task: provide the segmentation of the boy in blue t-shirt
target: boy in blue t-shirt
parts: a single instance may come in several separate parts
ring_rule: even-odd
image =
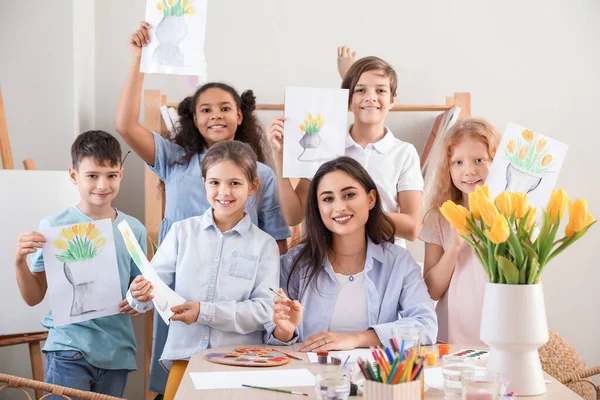
[[[42,320],[42,325],[50,330],[43,350],[46,355],[45,382],[115,396],[122,398],[129,371],[136,370],[135,353],[137,348],[131,319],[129,315],[138,315],[124,300],[119,303],[120,314],[113,315],[58,327],[54,327],[51,312]],[[146,252],[146,230],[138,220],[112,207],[112,201],[118,194],[123,174],[120,143],[111,135],[102,131],[87,131],[78,136],[71,148],[72,166],[69,170],[70,179],[78,186],[81,198],[79,204],[40,221],[40,228],[84,223],[108,218],[112,220],[122,295],[124,299],[131,280],[141,273],[130,257],[117,226],[123,219],[128,222],[142,248]],[[39,232],[26,232],[19,237],[15,258],[17,282],[22,296],[28,305],[35,306],[45,298],[47,283],[41,247],[46,240]],[[29,267],[26,259],[31,254]]]

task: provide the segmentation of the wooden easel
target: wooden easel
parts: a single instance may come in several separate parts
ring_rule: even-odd
[[[145,224],[148,236],[156,243],[158,243],[158,236],[164,213],[165,202],[164,193],[160,190],[161,184],[159,178],[146,167],[145,174]],[[149,130],[157,132],[166,137],[168,133],[166,126],[161,116],[160,107],[164,105],[177,109],[179,103],[168,103],[166,95],[161,94],[160,90],[144,90],[144,126]],[[444,105],[394,105],[391,111],[396,112],[436,112],[442,114],[456,106],[461,108],[460,118],[471,116],[471,98],[470,93],[465,92],[446,97]],[[145,342],[143,347],[145,352],[144,380],[145,384],[145,400],[153,400],[156,394],[148,390],[148,384],[152,346],[153,321],[154,313],[145,313]],[[438,116],[430,134],[429,138],[422,156],[426,158],[434,141],[439,125],[440,116]],[[255,110],[284,111],[284,104],[258,104]],[[292,235],[288,243],[292,245],[299,241],[301,234],[300,226],[291,227]]]
[[[24,344],[28,344],[32,371],[33,380],[44,381],[44,368],[41,349],[41,342],[47,340],[48,332],[32,332],[10,335],[4,335],[0,336],[0,347]],[[14,169],[13,165],[13,161],[8,132],[1,87],[0,88],[0,156],[2,160],[2,169]],[[26,170],[35,170],[35,163],[31,158],[23,161],[24,166]],[[35,390],[36,399],[40,399],[43,394],[42,390]]]

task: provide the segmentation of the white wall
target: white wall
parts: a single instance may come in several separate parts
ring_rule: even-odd
[[[438,104],[455,91],[471,91],[473,115],[486,117],[502,131],[509,120],[566,142],[571,146],[558,185],[574,197],[586,197],[593,214],[600,215],[600,191],[593,177],[594,159],[600,142],[594,117],[600,104],[600,25],[600,3],[593,0],[570,2],[551,0],[488,2],[474,0],[384,1],[368,3],[356,0],[254,1],[209,2],[206,54],[210,79],[230,82],[240,90],[253,88],[262,103],[282,102],[284,86],[338,87],[340,82],[335,65],[336,46],[347,42],[362,55],[378,55],[393,63],[399,75],[399,103]],[[60,48],[52,38],[63,38],[72,43],[70,24],[50,25],[72,11],[68,2],[36,2],[37,12],[24,14],[33,8],[14,2],[0,2],[0,82],[3,87],[11,138],[16,161],[33,156],[42,169],[66,168],[75,117],[70,107],[60,108],[73,101],[74,85],[68,78],[74,69],[70,44]],[[600,228],[594,226],[588,235],[549,265],[544,278],[549,325],[573,343],[591,366],[600,364],[600,349],[594,339],[600,336],[600,320],[596,317],[600,302],[594,294],[600,274],[594,259],[594,246],[600,241]],[[135,30],[144,13],[144,1],[101,0],[95,2],[94,45],[94,127],[114,132],[114,110],[129,61],[128,36]],[[126,177],[116,206],[139,218],[143,218],[143,165],[137,156],[130,155],[126,163]],[[421,151],[434,116],[421,113],[404,113],[391,116],[388,124],[398,137],[414,143]],[[153,75],[146,78],[145,88],[161,89],[176,101],[191,90],[186,77]],[[141,371],[131,375],[126,396],[133,399],[141,398]],[[0,370],[26,372],[22,365],[4,362],[14,350],[0,349]],[[422,246],[415,244],[410,248],[421,258]],[[140,345],[141,320],[135,321]],[[263,113],[265,122],[278,113]]]

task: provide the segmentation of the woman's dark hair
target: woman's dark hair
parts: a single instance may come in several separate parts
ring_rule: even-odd
[[[227,84],[218,82],[210,82],[199,87],[193,96],[188,96],[179,103],[178,110],[178,114],[180,117],[180,125],[176,132],[175,137],[171,140],[184,149],[185,153],[178,163],[183,164],[188,162],[193,155],[201,152],[208,147],[206,141],[196,126],[194,120],[194,116],[198,99],[203,93],[210,89],[215,88],[220,89],[230,94],[233,98],[237,109],[241,110],[243,118],[242,122],[237,128],[233,139],[249,144],[256,154],[258,161],[265,163],[265,156],[262,145],[263,129],[254,112],[256,104],[256,99],[252,90],[243,91],[241,97],[234,88]]]
[[[385,242],[394,243],[395,229],[391,219],[383,212],[380,197],[374,182],[368,173],[360,163],[349,157],[343,156],[325,163],[319,168],[314,176],[310,186],[307,198],[305,218],[305,234],[302,240],[300,249],[293,260],[287,283],[288,292],[291,279],[294,273],[304,272],[303,276],[307,279],[303,291],[318,274],[332,244],[333,235],[323,222],[321,218],[318,203],[318,187],[323,177],[328,174],[337,171],[345,172],[360,183],[367,193],[374,189],[376,196],[375,206],[369,211],[369,215],[366,225],[366,236],[377,245]]]

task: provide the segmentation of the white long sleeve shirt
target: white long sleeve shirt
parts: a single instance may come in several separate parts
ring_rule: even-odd
[[[278,287],[280,268],[279,251],[275,240],[252,223],[248,214],[231,230],[222,234],[213,221],[212,209],[208,209],[203,215],[175,222],[152,260],[152,265],[162,280],[169,286],[175,281],[174,290],[188,301],[200,301],[200,314],[195,324],[188,325],[179,321],[171,321],[166,344],[161,357],[161,363],[169,369],[172,360],[188,359],[195,353],[201,350],[226,345],[241,345],[262,343],[263,325],[272,319],[273,296],[268,287]],[[152,308],[152,302],[142,303],[135,301],[129,293],[130,306],[141,312]]]

